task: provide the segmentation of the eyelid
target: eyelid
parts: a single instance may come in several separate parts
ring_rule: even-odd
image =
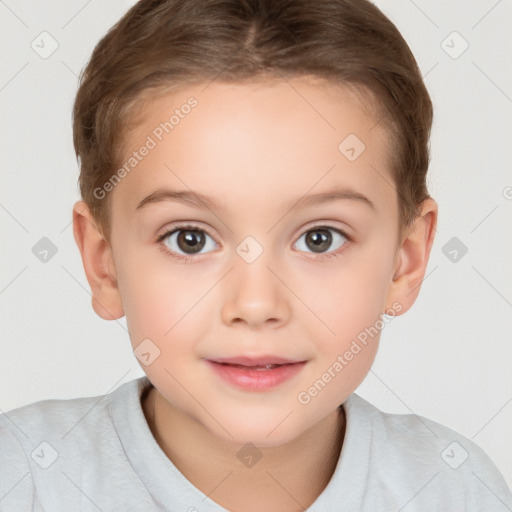
[[[352,241],[353,237],[348,234],[348,230],[344,228],[333,225],[332,221],[313,221],[312,223],[302,228],[300,232],[299,237],[308,232],[315,229],[325,229],[332,230],[336,231],[345,237],[347,240]]]
[[[184,230],[199,231],[203,231],[209,236],[217,243],[214,236],[211,234],[207,228],[203,227],[198,224],[184,221],[183,223],[179,223],[179,222],[175,225],[171,227],[164,228],[156,237],[156,241],[159,242],[168,236],[177,231]]]
[[[207,234],[217,243],[218,243],[215,238],[207,228],[195,223],[184,221],[182,223],[178,223],[171,227],[163,229],[156,237],[156,241],[159,242],[176,231],[189,229],[190,230],[194,230],[203,231]],[[336,231],[342,235],[348,240],[352,240],[352,237],[348,234],[346,229],[331,225],[331,223],[327,221],[313,221],[312,223],[302,227],[297,236],[297,238],[314,229],[331,229]]]

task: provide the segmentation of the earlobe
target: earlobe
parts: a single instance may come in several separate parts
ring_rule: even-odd
[[[398,301],[402,306],[400,314],[404,313],[412,306],[418,295],[424,278],[436,230],[438,209],[437,204],[433,199],[429,198],[423,202],[418,216],[407,230],[397,254],[396,265],[393,271],[392,281],[390,285],[386,302],[386,310],[392,304]]]
[[[87,279],[91,289],[93,310],[103,319],[112,320],[122,317],[124,313],[120,293],[118,288],[111,246],[104,238],[97,227],[89,208],[84,201],[77,201],[73,208],[73,229],[74,237],[80,251]]]

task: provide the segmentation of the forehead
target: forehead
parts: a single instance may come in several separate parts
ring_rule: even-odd
[[[158,95],[142,103],[125,138],[124,165],[140,149],[146,145],[145,156],[140,156],[114,191],[113,203],[122,204],[134,212],[142,198],[159,188],[189,189],[226,203],[259,206],[282,202],[288,204],[293,197],[329,189],[334,185],[362,190],[377,198],[390,198],[393,191],[390,169],[390,150],[388,137],[370,96],[363,91],[322,81],[303,79],[231,84],[217,82],[192,85]]]

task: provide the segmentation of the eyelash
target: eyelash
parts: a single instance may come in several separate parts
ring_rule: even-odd
[[[186,263],[194,259],[197,256],[184,256],[178,253],[172,252],[162,243],[164,239],[176,232],[181,231],[187,231],[187,230],[204,232],[213,239],[215,238],[205,229],[193,224],[184,224],[176,226],[157,237],[156,241],[164,254],[169,255],[178,260]],[[334,251],[325,253],[318,253],[320,258],[324,258],[339,257],[345,252],[347,244],[353,240],[345,233],[345,232],[331,226],[319,224],[310,227],[299,236],[302,236],[311,231],[319,229],[331,230],[336,232],[343,236],[347,241],[338,249]]]

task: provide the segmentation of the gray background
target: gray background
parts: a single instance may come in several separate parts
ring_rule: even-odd
[[[512,80],[510,64],[512,1],[383,0],[376,2],[401,31],[416,56],[435,106],[430,191],[439,204],[440,214],[437,236],[421,294],[411,311],[385,327],[375,365],[357,392],[384,411],[424,415],[465,435],[484,448],[512,485],[512,346],[510,332],[512,313],[511,232],[512,208],[511,142]],[[90,291],[72,233],[71,216],[73,203],[79,199],[77,183],[78,171],[72,145],[71,112],[79,73],[99,39],[134,2],[67,0],[37,1],[0,0],[0,35],[3,52],[0,80],[1,165],[0,222],[2,233],[0,284],[1,335],[0,340],[0,408],[2,412],[41,399],[101,395],[144,373],[132,353],[124,319],[112,323],[98,318],[91,307]],[[35,254],[42,237],[48,237],[58,251],[43,262]],[[43,59],[38,52],[51,50],[52,38],[59,47]]]

